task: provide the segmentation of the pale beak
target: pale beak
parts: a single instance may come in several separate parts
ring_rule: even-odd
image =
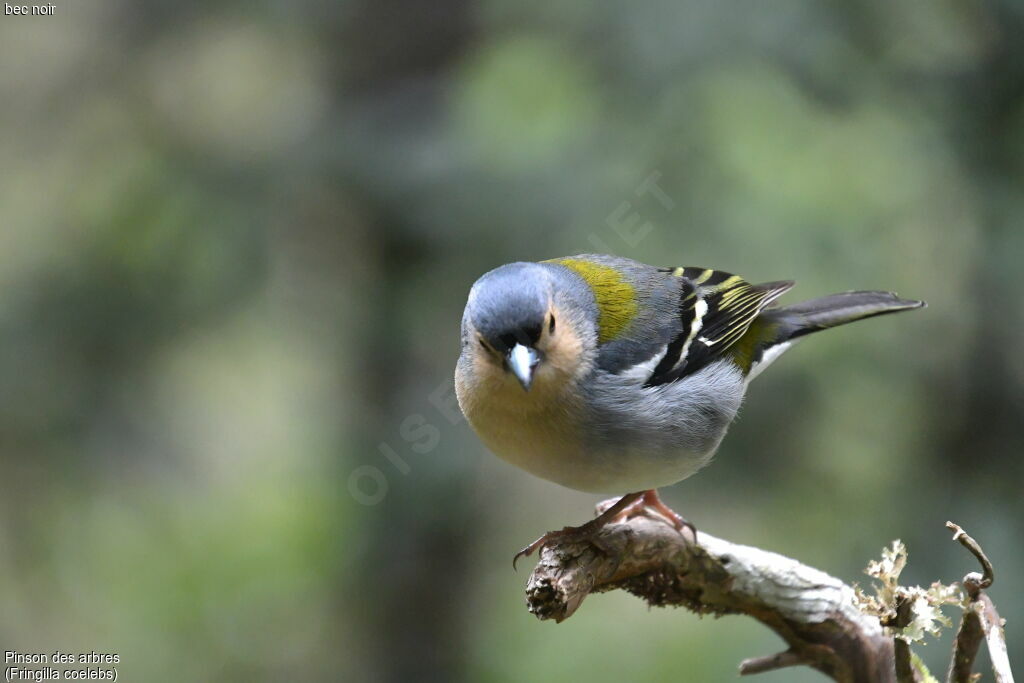
[[[533,349],[520,344],[516,344],[507,355],[507,362],[509,367],[521,384],[525,391],[529,391],[533,376],[534,369],[540,361],[537,352]]]

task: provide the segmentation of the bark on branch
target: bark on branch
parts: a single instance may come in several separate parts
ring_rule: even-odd
[[[923,588],[904,589],[894,584],[898,604],[880,611],[856,604],[854,589],[837,579],[782,555],[731,543],[699,531],[696,543],[686,540],[666,519],[650,512],[604,527],[590,543],[562,542],[544,548],[526,586],[528,607],[539,618],[561,621],[571,616],[590,593],[624,589],[656,606],[679,605],[701,614],[747,614],[774,630],[789,646],[784,652],[745,660],[740,666],[742,676],[799,665],[808,665],[843,683],[903,683],[923,680],[926,670],[912,655],[902,630],[915,619],[915,596],[922,596]],[[1002,621],[984,589],[991,587],[994,570],[978,543],[954,524],[947,523],[957,540],[979,560],[983,573],[972,572],[963,579],[964,600],[963,615],[947,677],[949,683],[973,682],[972,666],[981,641],[987,642],[997,683],[1012,683]],[[885,629],[877,614],[890,611]],[[938,604],[948,604],[950,595],[944,594]],[[934,583],[933,588],[954,589]],[[925,618],[935,619],[926,608]]]
[[[699,531],[696,544],[688,543],[668,522],[659,517],[640,516],[604,527],[595,541],[603,550],[588,543],[556,544],[543,549],[538,564],[529,579],[526,590],[529,610],[540,618],[561,621],[571,616],[590,593],[622,588],[655,605],[681,605],[701,614],[745,614],[756,618],[780,635],[790,648],[783,653],[745,661],[739,670],[746,675],[789,666],[808,665],[843,683],[895,683],[894,643],[876,618],[864,614],[855,606],[853,589],[834,577],[780,555],[725,541]]]

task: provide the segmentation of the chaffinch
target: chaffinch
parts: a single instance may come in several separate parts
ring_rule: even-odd
[[[480,439],[499,457],[539,477],[585,492],[625,494],[590,523],[543,535],[515,556],[528,554],[557,538],[590,539],[605,524],[640,507],[654,508],[681,529],[694,528],[658,499],[655,489],[688,478],[710,461],[740,407],[749,382],[804,335],[869,317],[922,307],[926,304],[880,291],[845,292],[778,308],[772,304],[795,283],[783,281],[754,285],[728,272],[696,267],[659,268],[612,255],[581,255],[544,261],[508,263],[483,275],[471,289],[462,322],[461,353],[454,378],[460,407]]]

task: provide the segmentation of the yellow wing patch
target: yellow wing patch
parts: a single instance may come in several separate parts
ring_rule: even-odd
[[[605,343],[616,338],[624,332],[636,315],[638,308],[636,292],[633,286],[623,278],[621,274],[612,267],[579,259],[565,258],[567,259],[554,259],[548,262],[562,265],[574,271],[586,282],[594,293],[599,314],[598,322],[600,343]]]

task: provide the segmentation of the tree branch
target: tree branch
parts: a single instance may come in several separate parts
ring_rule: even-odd
[[[741,662],[739,669],[740,675],[749,675],[771,671],[792,666],[804,665],[804,662],[800,655],[790,649],[776,654],[768,656],[747,659]]]
[[[886,635],[877,618],[861,613],[855,605],[853,589],[834,577],[778,554],[731,543],[699,531],[696,543],[688,543],[664,518],[644,515],[603,527],[593,543],[564,543],[544,548],[526,587],[529,610],[541,619],[561,621],[571,616],[590,593],[623,588],[656,606],[679,605],[701,614],[748,614],[778,633],[790,647],[785,653],[744,661],[740,672],[749,674],[805,663],[842,683],[894,683],[895,677],[893,637]]]
[[[954,532],[953,539],[959,542],[975,556],[982,568],[982,573],[970,572],[961,581],[969,597],[954,644],[953,654],[947,677],[947,683],[969,683],[974,680],[972,674],[973,664],[982,640],[987,642],[996,683],[1013,683],[1013,678],[1009,663],[1002,620],[990,598],[983,590],[991,586],[994,579],[993,567],[978,543],[953,522],[947,522],[945,526]]]
[[[983,572],[980,577],[975,573],[969,573],[964,580],[964,586],[971,596],[975,597],[980,590],[989,588],[994,581],[994,570],[990,561],[976,540],[969,536],[959,525],[947,520],[946,527],[954,532],[953,539],[957,541],[972,553],[982,567]]]
[[[894,639],[896,680],[900,683],[916,683],[922,679],[915,670],[913,665],[912,656],[909,643],[900,638]],[[897,604],[896,618],[892,625],[896,628],[904,628],[910,624],[914,617],[912,601],[907,600],[900,600]]]

